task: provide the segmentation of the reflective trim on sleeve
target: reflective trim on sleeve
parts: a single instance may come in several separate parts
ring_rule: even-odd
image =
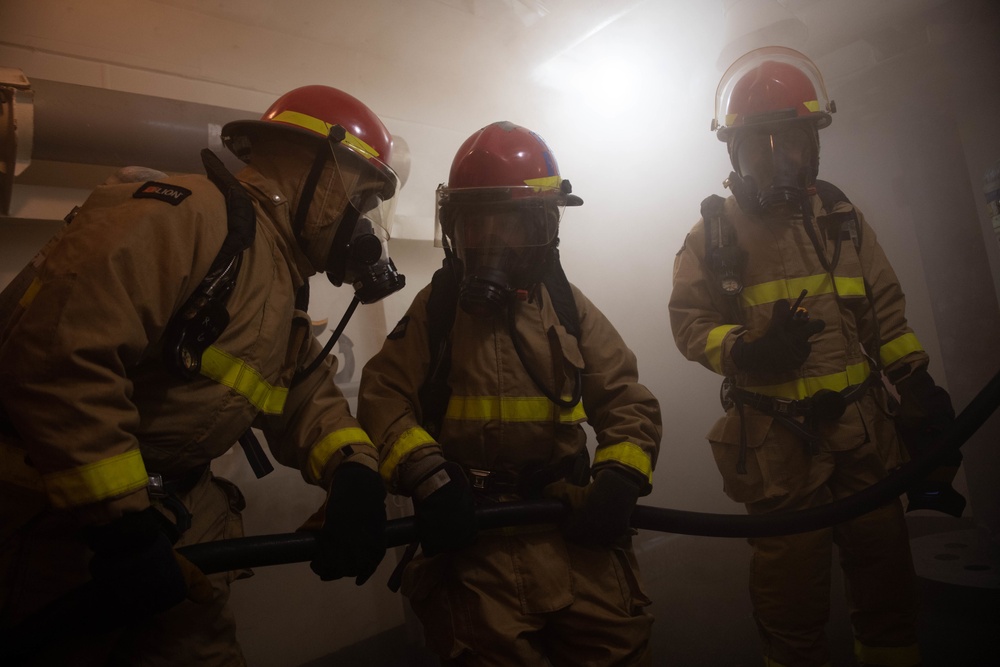
[[[148,476],[140,452],[137,447],[124,453],[74,468],[44,475],[43,482],[51,504],[57,508],[67,508],[102,501],[136,491],[148,486]]]
[[[907,333],[892,340],[880,347],[880,358],[883,366],[887,366],[902,358],[910,353],[924,351],[914,333]]]
[[[888,667],[912,667],[921,663],[921,658],[918,644],[896,647],[876,647],[864,645],[860,641],[855,640],[854,652],[859,662],[863,664],[884,665]]]
[[[594,465],[609,461],[614,461],[635,469],[645,476],[652,484],[652,462],[649,454],[637,445],[631,442],[620,443],[597,448],[595,454]]]
[[[421,427],[413,427],[404,432],[391,447],[389,453],[380,466],[380,474],[387,483],[391,482],[395,470],[403,458],[419,447],[436,444],[433,437]]]
[[[22,308],[27,308],[33,301],[41,287],[41,281],[36,277],[29,285],[19,300],[19,306]]]
[[[781,384],[746,387],[742,388],[749,391],[776,397],[800,400],[811,396],[821,389],[840,391],[863,382],[870,373],[868,362],[864,361],[859,363],[848,366],[845,371],[821,376],[801,378]]]
[[[705,350],[706,356],[711,368],[717,373],[724,374],[722,359],[722,347],[725,336],[733,329],[740,325],[722,325],[711,330],[708,335]]]
[[[258,371],[245,362],[227,353],[215,346],[210,346],[202,356],[201,374],[221,384],[228,386],[244,397],[265,414],[281,414],[288,394],[288,389],[274,386],[266,382]]]
[[[582,402],[578,402],[573,408],[567,409],[557,407],[546,397],[451,396],[444,418],[460,421],[484,421],[497,420],[505,422],[548,422],[557,417],[560,423],[578,423],[586,420],[586,414]]]
[[[320,480],[324,470],[331,457],[342,448],[348,445],[365,444],[374,448],[372,441],[363,429],[356,427],[339,429],[328,434],[315,445],[310,452],[308,459],[309,470],[314,479]],[[373,453],[376,461],[378,457],[377,451]]]
[[[815,296],[834,293],[846,297],[862,296],[866,295],[863,277],[852,278],[836,277],[832,282],[829,275],[825,273],[801,278],[778,280],[745,287],[741,294],[741,298],[746,305],[753,306],[768,304],[782,299],[793,300],[797,298],[803,289],[807,290],[809,296]]]

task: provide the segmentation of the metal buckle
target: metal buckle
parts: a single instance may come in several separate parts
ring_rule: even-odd
[[[776,413],[784,415],[791,415],[794,406],[796,402],[795,400],[776,397],[772,397],[773,408]]]
[[[468,469],[468,472],[471,478],[471,484],[473,489],[484,490],[487,488],[487,484],[488,478],[492,475],[491,471],[479,469]]]
[[[169,495],[166,490],[163,482],[162,475],[158,474],[150,474],[148,477],[148,485],[147,490],[150,498],[164,498]]]

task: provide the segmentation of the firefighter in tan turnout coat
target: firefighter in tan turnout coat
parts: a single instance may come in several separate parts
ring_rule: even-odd
[[[727,183],[734,196],[705,200],[701,219],[690,232],[676,258],[669,309],[674,337],[683,355],[722,375],[725,414],[707,434],[728,495],[754,514],[810,508],[853,494],[877,482],[907,458],[888,413],[889,396],[881,381],[884,374],[901,396],[900,423],[925,438],[940,434],[953,417],[949,396],[926,375],[928,357],[905,320],[903,295],[893,271],[865,218],[837,189],[818,180],[818,129],[829,126],[831,110],[819,73],[805,55],[772,46],[748,53],[731,67],[720,82],[716,124],[720,140],[726,140],[735,170]],[[902,505],[897,499],[857,519],[826,529],[796,535],[751,539],[750,591],[767,666],[829,665],[824,628],[829,612],[831,548],[836,543],[845,576],[858,659],[864,665],[916,666],[920,661],[915,630],[914,575]]]
[[[242,494],[231,482],[213,476],[208,465],[242,439],[253,454],[252,426],[263,430],[275,459],[300,470],[306,482],[329,489],[320,550],[311,567],[325,580],[352,575],[362,584],[383,558],[384,487],[377,473],[377,450],[349,411],[347,401],[334,384],[335,364],[325,358],[312,373],[300,372],[321,354],[304,309],[308,276],[325,271],[335,284],[349,283],[371,300],[378,285],[402,281],[383,253],[389,203],[399,184],[388,163],[392,137],[378,118],[360,101],[334,88],[307,85],[281,96],[259,121],[237,121],[224,127],[224,141],[247,165],[234,179],[219,162],[209,175],[168,176],[98,187],[63,231],[34,261],[35,277],[0,320],[0,397],[3,436],[0,445],[0,625],[4,630],[91,576],[102,594],[93,615],[107,617],[122,630],[64,642],[54,627],[51,645],[33,664],[240,665],[244,663],[226,602],[235,571],[205,578],[172,547],[242,536]]]
[[[649,664],[650,618],[630,543],[629,517],[638,497],[649,491],[661,433],[659,403],[638,380],[636,358],[604,315],[563,275],[555,250],[561,208],[583,203],[560,177],[554,156],[538,135],[510,123],[494,123],[474,133],[457,152],[447,185],[438,188],[438,220],[446,250],[446,265],[420,293],[362,374],[358,416],[381,450],[381,473],[394,492],[413,497],[423,550],[403,572],[402,587],[423,624],[429,646],[449,665],[520,665]],[[561,527],[552,525],[479,531],[474,506],[544,496],[564,498],[574,509]],[[598,439],[593,464],[589,461],[583,422],[591,423]]]

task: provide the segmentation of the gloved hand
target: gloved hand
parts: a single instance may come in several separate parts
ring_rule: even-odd
[[[937,386],[925,368],[920,368],[904,379],[899,381],[896,386],[900,399],[898,422],[901,428],[907,432],[905,439],[909,445],[921,452],[939,440],[954,422],[955,412],[949,395],[946,390]]]
[[[920,368],[895,385],[900,397],[900,405],[896,420],[896,425],[900,438],[912,457],[920,456],[942,440],[956,418],[949,394],[935,383],[925,368]],[[962,516],[966,503],[965,498],[952,488],[951,484],[962,460],[962,453],[956,448],[940,459],[940,466],[932,471],[924,478],[914,483],[907,491],[907,510],[928,509],[942,512],[957,517]]]
[[[325,582],[347,576],[354,576],[356,584],[360,586],[374,573],[385,554],[386,548],[384,535],[386,522],[385,487],[379,474],[362,464],[347,462],[340,465],[334,473],[326,503],[324,522],[320,533],[316,555],[310,564],[311,569]]]
[[[544,489],[544,495],[561,500],[570,507],[570,512],[559,527],[566,538],[577,543],[595,546],[608,546],[629,534],[631,514],[645,486],[636,477],[615,468],[608,468],[599,472],[588,486],[577,486],[563,479],[549,485]]]
[[[186,598],[189,593],[184,570],[170,541],[161,528],[167,519],[151,506],[142,512],[128,512],[109,524],[84,528],[83,539],[94,553],[89,568],[95,584],[101,589],[110,607],[140,614],[153,614],[169,609]],[[187,571],[188,576],[195,580],[194,572]],[[184,563],[197,570],[184,558]],[[205,591],[198,587],[199,595]]]
[[[811,351],[809,337],[822,331],[825,327],[825,321],[801,316],[794,316],[789,303],[785,298],[774,302],[771,320],[765,333],[755,340],[748,342],[742,337],[736,340],[731,352],[733,361],[740,370],[751,372],[783,372],[797,369],[805,362]]]
[[[475,503],[470,484],[461,466],[452,461],[443,461],[420,480],[414,489],[413,498],[417,526],[423,553],[429,557],[445,551],[461,549],[475,542],[478,532],[478,522],[475,512]]]

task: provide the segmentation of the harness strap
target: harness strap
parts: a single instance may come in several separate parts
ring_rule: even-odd
[[[740,445],[737,464],[737,473],[746,474],[746,454],[748,446],[743,406],[749,406],[772,417],[814,449],[821,440],[815,429],[818,421],[834,421],[840,418],[847,406],[861,399],[873,385],[881,383],[881,374],[876,371],[871,373],[865,380],[842,391],[822,390],[805,399],[798,400],[786,399],[748,391],[731,385],[723,384],[723,406],[735,405],[740,419]]]

